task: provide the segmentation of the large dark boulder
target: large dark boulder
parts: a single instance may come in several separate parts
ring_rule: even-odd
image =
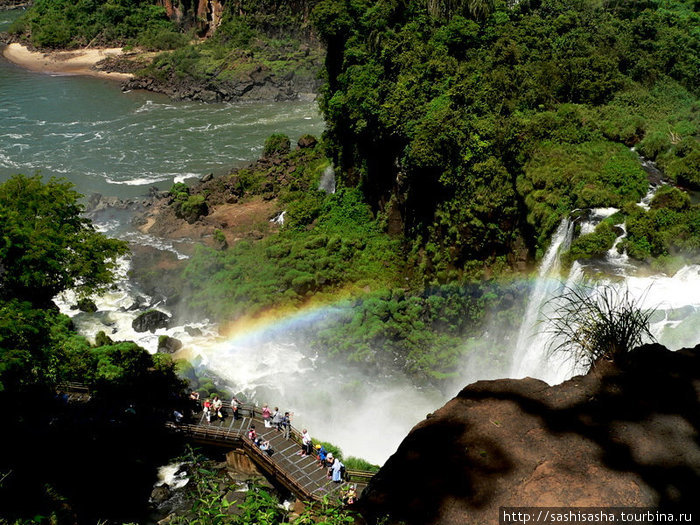
[[[94,301],[88,298],[83,298],[77,301],[77,307],[80,311],[88,313],[93,313],[97,311],[97,307]]]
[[[316,146],[318,140],[314,136],[309,134],[305,134],[299,138],[297,144],[299,148],[312,148]]]
[[[158,329],[163,328],[167,328],[170,320],[170,316],[157,310],[149,310],[138,315],[132,322],[132,328],[137,332],[144,332],[149,331],[153,332]]]
[[[177,351],[182,348],[182,342],[179,340],[166,335],[164,335],[159,337],[157,351],[160,353],[166,353],[171,354]]]
[[[591,372],[552,387],[536,379],[481,381],[468,386],[427,419],[417,424],[365,489],[358,504],[371,523],[386,513],[392,516],[388,523],[457,525],[499,523],[499,507],[652,507],[690,509],[696,505],[700,474],[700,347],[671,352],[658,345],[646,345],[624,356],[620,363],[600,362]]]
[[[154,488],[151,493],[151,500],[156,504],[160,504],[164,502],[171,497],[171,493],[170,489],[167,484],[163,484],[155,487]]]

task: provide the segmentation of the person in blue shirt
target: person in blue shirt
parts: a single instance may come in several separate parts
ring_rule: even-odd
[[[326,461],[327,457],[327,452],[325,448],[322,444],[317,444],[316,447],[317,455],[318,453],[319,464],[321,468],[325,468],[329,466]]]

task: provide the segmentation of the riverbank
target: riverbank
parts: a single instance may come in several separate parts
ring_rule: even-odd
[[[4,57],[11,62],[29,70],[48,74],[71,75],[84,75],[121,81],[130,80],[133,75],[129,73],[110,72],[98,68],[97,64],[107,58],[121,56],[122,48],[96,48],[67,51],[53,51],[49,52],[33,51],[20,43],[11,43],[4,48],[2,52]]]

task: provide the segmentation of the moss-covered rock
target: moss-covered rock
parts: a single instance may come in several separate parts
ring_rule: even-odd
[[[284,134],[273,134],[265,141],[263,153],[264,157],[272,157],[282,155],[289,153],[291,146],[290,138]]]
[[[137,332],[144,332],[149,331],[154,332],[156,329],[165,328],[169,325],[170,320],[170,316],[158,310],[149,310],[138,315],[132,322],[132,328]]]
[[[204,195],[198,194],[194,195],[189,195],[185,201],[176,201],[175,205],[176,207],[176,215],[191,224],[197,221],[200,217],[205,216],[209,213],[209,210]]]

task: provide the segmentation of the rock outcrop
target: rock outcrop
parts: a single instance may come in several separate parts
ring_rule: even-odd
[[[165,353],[172,354],[176,352],[182,348],[182,343],[180,340],[166,335],[159,338],[157,352],[161,353]]]
[[[653,507],[690,509],[694,507],[700,480],[700,448],[697,438],[700,428],[700,347],[671,352],[659,345],[645,345],[627,355],[619,365],[601,362],[588,374],[551,387],[536,379],[481,381],[464,388],[456,397],[414,428],[364,491],[359,505],[370,519],[389,514],[393,523],[420,524],[475,524],[498,523],[499,507],[548,506],[553,507]]]
[[[164,79],[149,77],[134,77],[124,83],[123,90],[143,89],[164,94],[175,100],[191,100],[205,102],[251,101],[272,101],[313,100],[319,91],[321,83],[317,75],[322,64],[318,60],[313,71],[307,74],[298,74],[294,72],[279,74],[272,71],[264,65],[257,65],[252,71],[233,80],[210,82],[195,80],[188,77],[181,78],[173,74]]]
[[[149,331],[153,332],[158,329],[168,327],[170,320],[170,316],[169,316],[163,312],[156,310],[149,310],[138,315],[132,322],[132,328],[137,332],[144,332]]]

